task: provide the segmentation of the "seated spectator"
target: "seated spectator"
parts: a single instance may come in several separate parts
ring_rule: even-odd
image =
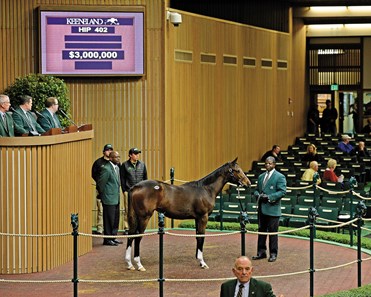
[[[317,153],[317,149],[315,145],[313,144],[309,144],[307,147],[307,152],[306,154],[302,156],[301,160],[304,162],[308,162],[307,163],[308,166],[311,161],[315,161],[320,162],[320,157]]]
[[[359,141],[357,145],[354,148],[352,152],[352,154],[356,155],[358,160],[360,161],[362,157],[370,157],[370,155],[366,147],[365,146],[365,142],[363,141]]]
[[[317,162],[315,161],[311,161],[310,164],[310,168],[306,169],[302,176],[301,180],[306,181],[308,181],[313,182],[313,178],[314,174],[318,172],[318,167],[319,167]],[[320,184],[321,182],[321,180],[319,176],[318,175],[317,184]]]
[[[274,157],[276,161],[277,162],[281,162],[283,161],[280,153],[280,146],[278,145],[273,145],[272,149],[269,151],[268,151],[262,156],[261,161],[265,161],[268,157]]]
[[[371,133],[371,120],[369,119],[367,119],[367,125],[364,126],[362,130],[362,133],[369,134]]]
[[[323,175],[323,181],[325,182],[329,181],[330,182],[343,182],[344,178],[344,176],[343,175],[337,176],[334,171],[337,165],[337,161],[334,159],[329,159],[327,165],[327,167]]]
[[[338,143],[338,147],[337,145],[338,150],[342,151],[347,154],[350,155],[353,150],[353,146],[349,143],[351,139],[351,137],[349,135],[345,134],[343,135],[342,136],[342,141]]]

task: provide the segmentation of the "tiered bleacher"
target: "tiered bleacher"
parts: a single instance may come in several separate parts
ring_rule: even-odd
[[[287,151],[281,151],[282,162],[276,162],[276,169],[286,176],[288,189],[286,195],[281,200],[282,216],[280,220],[280,226],[297,227],[306,226],[307,222],[308,209],[312,206],[316,207],[321,218],[334,221],[345,221],[350,219],[350,213],[355,214],[357,202],[361,199],[349,192],[349,179],[354,176],[357,182],[352,188],[354,192],[364,197],[370,197],[369,188],[365,187],[371,180],[371,158],[365,157],[361,158],[343,153],[336,148],[341,138],[328,135],[318,136],[309,134],[302,137],[297,137],[295,143],[288,147]],[[224,193],[218,196],[214,211],[208,220],[215,221],[220,221],[222,216],[223,222],[239,222],[241,209],[248,212],[249,223],[257,223],[257,202],[253,194],[257,182],[258,176],[266,170],[263,161],[253,161],[251,170],[245,173],[252,183],[252,187],[247,189],[241,188],[237,189],[232,186]],[[330,158],[337,160],[336,176],[344,174],[344,182],[322,182],[316,189],[312,182],[300,180],[303,173],[309,165],[301,159],[306,154],[309,143],[317,146],[317,154],[320,154],[319,171],[321,179],[326,168],[327,162]],[[354,146],[360,141],[364,141],[367,147],[371,147],[371,136],[358,133],[350,143]],[[368,207],[368,216],[370,215],[371,205],[368,199],[365,203]],[[317,224],[332,224],[328,221],[318,220]],[[291,216],[291,214],[298,215],[304,217]],[[223,205],[223,212],[219,210]]]

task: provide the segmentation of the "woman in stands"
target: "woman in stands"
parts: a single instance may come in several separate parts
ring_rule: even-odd
[[[329,181],[330,182],[343,182],[344,177],[343,175],[337,176],[334,171],[337,165],[337,161],[334,159],[329,159],[328,161],[326,170],[324,172],[323,177],[323,181],[325,182]]]
[[[320,157],[317,153],[317,149],[315,145],[313,144],[309,144],[307,147],[307,152],[306,154],[302,156],[301,160],[304,162],[306,162],[309,167],[310,162],[314,161],[319,162],[320,162]]]

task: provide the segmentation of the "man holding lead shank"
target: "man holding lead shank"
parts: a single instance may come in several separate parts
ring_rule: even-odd
[[[258,207],[258,223],[259,225],[258,232],[278,232],[279,222],[281,214],[281,199],[286,193],[286,179],[284,175],[275,170],[276,162],[275,157],[268,157],[265,161],[266,172],[261,174],[258,178],[257,190],[253,193],[257,197]],[[257,260],[267,258],[267,252],[266,241],[267,235],[259,234],[258,238],[257,255],[252,257],[252,260]],[[276,261],[278,253],[278,235],[269,235],[269,248],[270,256],[268,261],[272,262]]]

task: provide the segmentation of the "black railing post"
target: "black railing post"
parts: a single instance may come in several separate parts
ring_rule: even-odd
[[[175,168],[173,167],[171,167],[170,170],[170,182],[172,186],[174,183]],[[173,230],[174,226],[174,219],[171,219],[171,227]]]
[[[220,219],[220,229],[222,232],[223,228],[223,203],[224,205],[223,201],[223,197],[222,192],[219,193],[220,197],[220,206],[219,211],[220,217],[219,215]]]
[[[314,264],[314,247],[315,229],[315,225],[316,217],[318,217],[318,213],[315,207],[310,207],[309,209],[308,218],[310,226],[310,297],[314,297],[314,271],[315,273]]]
[[[313,203],[313,207],[316,207],[317,205],[316,203],[317,199],[316,195],[317,191],[317,182],[319,178],[319,175],[317,171],[313,176],[313,185],[312,183],[313,190],[313,194],[314,198]]]
[[[245,239],[246,231],[246,223],[248,220],[248,215],[246,211],[242,210],[241,210],[240,214],[240,218],[241,236],[241,255],[244,256],[246,255],[246,243]]]
[[[78,276],[78,227],[78,214],[71,214],[71,225],[73,229],[72,236],[73,234],[73,277],[72,281],[74,285],[74,297],[78,297],[78,281],[79,283]]]
[[[367,208],[364,202],[363,201],[359,201],[357,205],[357,219],[358,217],[357,224],[357,247],[358,275],[358,287],[361,287],[362,267],[361,242],[361,233],[362,217],[366,214]]]
[[[163,262],[164,262],[163,255],[164,243],[163,245],[164,225],[164,214],[159,212],[158,215],[158,223],[159,229],[158,227],[159,241],[159,280],[158,278],[159,284],[159,296],[162,297],[164,296],[163,285],[164,281]]]
[[[350,218],[352,221],[353,217],[353,195],[354,195],[353,191],[354,185],[358,184],[357,183],[356,178],[352,176],[349,180],[350,192]],[[350,241],[350,246],[352,246],[354,245],[353,236],[353,228],[352,224],[349,225]]]

